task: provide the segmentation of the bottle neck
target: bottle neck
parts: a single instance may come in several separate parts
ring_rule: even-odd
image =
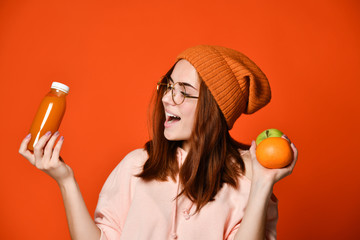
[[[51,88],[50,92],[49,93],[49,94],[59,96],[59,97],[61,96],[65,96],[68,94],[60,90]]]

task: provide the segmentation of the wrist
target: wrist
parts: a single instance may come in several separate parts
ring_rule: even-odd
[[[263,187],[271,187],[271,189],[274,185],[274,182],[272,178],[273,177],[271,177],[264,175],[257,174],[257,175],[254,174],[252,178],[252,182],[256,183],[257,185],[261,185]]]
[[[65,190],[77,185],[77,183],[74,177],[75,176],[73,176],[57,181],[57,183],[61,190]]]
[[[251,187],[253,192],[260,195],[260,194],[269,199],[273,191],[273,187],[274,185],[272,181],[264,178],[253,178],[252,181],[252,185]]]

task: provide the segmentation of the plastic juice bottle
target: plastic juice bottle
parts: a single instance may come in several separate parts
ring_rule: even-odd
[[[50,131],[54,133],[58,130],[66,109],[66,97],[69,91],[69,87],[61,83],[57,82],[53,82],[51,86],[51,90],[46,94],[39,107],[32,124],[29,132],[31,133],[31,139],[28,145],[28,149],[33,152],[34,151],[34,147],[39,140],[46,132]]]

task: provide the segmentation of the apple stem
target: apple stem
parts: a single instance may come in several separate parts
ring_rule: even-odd
[[[269,135],[269,130],[266,130],[266,136],[268,139]]]

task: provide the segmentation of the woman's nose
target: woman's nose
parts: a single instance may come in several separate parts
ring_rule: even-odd
[[[175,105],[175,104],[172,99],[172,91],[169,91],[163,95],[162,100],[163,104],[166,104]]]

